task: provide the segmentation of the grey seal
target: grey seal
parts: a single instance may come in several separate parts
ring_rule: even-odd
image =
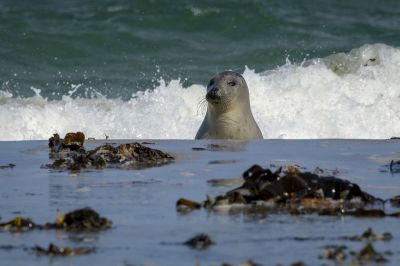
[[[211,79],[207,87],[207,92],[206,96],[207,104],[207,112],[203,121],[196,135],[195,139],[237,139],[241,140],[256,139],[263,139],[262,134],[252,114],[250,104],[248,87],[244,78],[238,73],[231,71],[225,71],[218,74]]]

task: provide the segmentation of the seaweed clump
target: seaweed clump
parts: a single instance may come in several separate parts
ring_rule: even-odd
[[[94,248],[86,247],[70,248],[72,247],[59,247],[56,245],[52,243],[50,243],[47,248],[44,248],[40,246],[36,246],[31,249],[39,255],[54,256],[76,256],[85,255],[94,252],[95,250]]]
[[[254,165],[243,173],[244,182],[242,186],[226,193],[226,195],[218,197],[214,202],[209,202],[210,205],[225,203],[242,203],[246,204],[258,201],[272,201],[276,203],[288,203],[292,202],[296,203],[305,199],[316,199],[347,200],[358,199],[364,202],[373,202],[377,199],[369,194],[362,191],[358,185],[342,179],[331,176],[321,176],[308,172],[300,172],[296,167],[288,167],[287,171],[282,171],[281,168],[274,172],[269,169],[264,169],[258,165]]]
[[[106,218],[102,217],[95,211],[90,208],[83,208],[60,215],[56,219],[55,223],[51,224],[47,224],[46,226],[51,228],[68,230],[73,231],[96,231],[111,228],[112,222]]]
[[[15,218],[9,221],[4,223],[0,223],[0,229],[4,230],[5,231],[19,232],[24,231],[28,231],[33,229],[38,226],[29,218],[24,218],[20,216],[16,216]]]
[[[210,237],[208,235],[204,234],[199,234],[191,238],[184,242],[184,244],[192,248],[192,249],[203,250],[208,248],[209,246],[214,244],[214,243]]]
[[[27,231],[35,229],[44,230],[53,229],[82,232],[91,231],[89,232],[103,230],[111,228],[112,222],[106,218],[101,216],[95,211],[90,208],[81,208],[58,216],[54,223],[47,223],[43,225],[34,223],[32,220],[18,216],[11,220],[5,223],[0,223],[0,229],[6,231],[16,232],[20,232]]]
[[[368,229],[361,234],[362,235],[357,235],[349,237],[342,237],[342,239],[347,239],[353,241],[388,241],[392,240],[393,237],[391,233],[387,232],[382,233],[378,234],[374,232],[373,231],[371,228],[368,228]]]
[[[324,251],[322,256],[319,257],[322,259],[326,259],[334,261],[337,263],[342,264],[347,261],[352,265],[360,265],[372,263],[385,263],[389,261],[383,254],[375,250],[374,246],[370,243],[366,243],[364,247],[362,247],[360,251],[356,252],[357,251],[350,251],[346,252],[347,247],[342,245],[338,246],[334,245],[332,246],[328,246],[324,247]]]
[[[383,263],[388,262],[388,258],[387,260],[381,253],[377,252],[371,243],[367,243],[357,254],[356,253],[358,261],[363,262],[370,262]]]
[[[366,205],[370,204],[384,203],[384,201],[365,192],[356,184],[349,181],[332,176],[320,176],[314,173],[306,172],[301,172],[298,168],[291,166],[284,170],[281,168],[274,172],[269,169],[264,169],[258,165],[254,165],[243,173],[243,184],[239,187],[232,190],[222,195],[215,197],[208,196],[207,200],[201,204],[184,199],[179,199],[177,203],[177,210],[185,212],[197,209],[201,206],[210,210],[215,209],[221,206],[247,206],[266,209],[281,210],[286,210],[291,213],[302,214],[306,211],[316,211],[323,215],[341,215],[345,214],[362,217],[370,217],[397,216],[393,214],[388,215],[380,209],[363,209]]]
[[[84,168],[93,168],[97,169],[110,168],[130,168],[137,169],[158,166],[169,163],[175,159],[169,154],[156,149],[149,148],[137,142],[122,144],[115,146],[108,144],[101,145],[93,150],[86,150],[83,145],[86,136],[81,132],[75,133],[67,133],[62,140],[58,134],[54,134],[49,140],[48,145],[50,149],[50,158],[54,160],[52,164],[45,165],[45,167],[56,169],[63,169],[78,171]]]

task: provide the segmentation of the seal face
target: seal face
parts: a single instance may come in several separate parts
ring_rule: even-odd
[[[196,135],[195,139],[262,139],[263,137],[259,128],[253,117],[250,106],[248,87],[243,77],[238,73],[231,71],[225,71],[218,74],[212,78],[207,86],[206,100],[208,102],[206,115]]]

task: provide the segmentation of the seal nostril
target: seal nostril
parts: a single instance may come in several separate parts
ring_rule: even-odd
[[[211,88],[213,89],[209,90],[206,96],[207,99],[214,99],[218,98],[218,88]]]
[[[215,94],[219,91],[218,87],[214,87],[210,92],[213,94]]]

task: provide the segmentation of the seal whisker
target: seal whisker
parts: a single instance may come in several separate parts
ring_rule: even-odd
[[[197,105],[197,114],[204,114],[206,112],[207,106],[207,102],[206,98],[202,98]]]

